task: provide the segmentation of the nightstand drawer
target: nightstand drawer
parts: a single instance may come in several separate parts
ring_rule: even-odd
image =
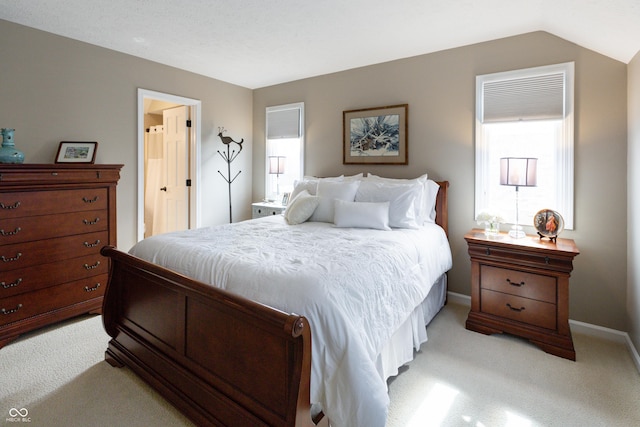
[[[556,304],[557,295],[556,288],[556,278],[554,277],[485,265],[480,265],[480,285],[482,289],[487,289],[509,294],[546,302]]]
[[[556,330],[556,305],[544,302],[502,293],[484,289],[481,292],[481,311],[493,315],[552,330]]]

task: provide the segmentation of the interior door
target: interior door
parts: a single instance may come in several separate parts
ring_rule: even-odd
[[[165,232],[184,230],[189,228],[189,188],[186,183],[189,176],[189,129],[187,125],[189,110],[188,106],[181,106],[163,111],[164,145],[163,167],[164,185],[159,188],[162,210],[159,214],[160,223],[157,231],[154,223],[154,234]]]

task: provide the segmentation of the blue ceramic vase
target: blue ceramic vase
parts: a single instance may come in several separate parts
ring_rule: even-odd
[[[19,150],[15,149],[14,138],[14,133],[15,129],[1,128],[0,132],[2,136],[2,145],[0,148],[0,163],[20,164],[24,162],[24,154]]]

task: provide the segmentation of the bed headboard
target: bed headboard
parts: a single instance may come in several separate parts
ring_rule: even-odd
[[[436,218],[435,222],[442,227],[447,235],[448,237],[448,193],[449,181],[436,181],[440,187],[436,200]]]

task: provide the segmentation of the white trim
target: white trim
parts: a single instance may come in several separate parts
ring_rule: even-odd
[[[572,332],[574,332],[618,343],[625,343],[635,365],[640,374],[640,355],[632,342],[628,333],[596,325],[570,319],[569,321]],[[452,292],[448,292],[447,295],[450,302],[468,307],[472,304],[470,296]]]
[[[200,226],[201,195],[200,190],[201,173],[200,168],[201,146],[201,101],[169,94],[138,88],[137,116],[138,122],[137,169],[137,241],[144,240],[144,131],[144,99],[149,98],[189,106],[192,125],[190,139],[190,174],[192,181],[191,193],[196,196],[190,199],[190,209],[189,228],[196,228]]]

